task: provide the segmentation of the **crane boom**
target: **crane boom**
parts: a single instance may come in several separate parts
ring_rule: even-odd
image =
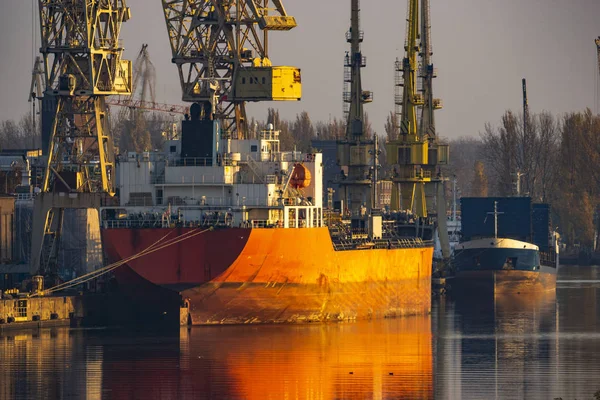
[[[436,133],[434,111],[442,108],[441,100],[433,98],[433,79],[437,76],[432,60],[431,18],[430,15],[430,0],[422,0],[421,50],[422,51],[420,76],[422,81],[422,94],[423,102],[419,132],[420,138],[431,137],[435,137]]]
[[[126,100],[120,97],[115,99],[110,99],[106,101],[106,105],[128,108],[134,110],[155,111],[157,112],[186,115],[189,111],[189,107],[181,105],[177,105],[147,101],[132,99],[134,100]]]
[[[401,135],[417,136],[417,106],[422,104],[422,99],[417,93],[416,89],[419,51],[418,0],[408,0],[409,4],[407,22],[407,35],[405,45],[405,55],[401,67],[401,71],[403,75],[403,86],[402,109],[400,125],[400,131]]]
[[[293,67],[273,67],[269,58],[268,45],[268,35],[270,31],[287,31],[296,27],[295,17],[288,16],[281,0],[161,0],[172,52],[172,62],[178,67],[183,101],[200,103],[204,119],[219,119],[224,134],[241,138],[247,134],[247,122],[245,105],[246,101],[272,101],[299,100],[301,96],[301,85],[300,70]]]

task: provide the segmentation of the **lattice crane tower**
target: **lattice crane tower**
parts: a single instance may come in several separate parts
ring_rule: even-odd
[[[435,130],[433,111],[441,107],[441,101],[433,99],[432,78],[436,75],[431,60],[431,46],[429,12],[429,1],[422,0],[423,24],[419,25],[419,0],[408,0],[407,25],[405,48],[405,55],[402,61],[396,61],[396,114],[399,121],[400,133],[399,138],[386,144],[389,164],[394,165],[391,208],[395,210],[410,210],[420,217],[426,217],[434,202],[427,201],[427,197],[436,197],[435,190],[426,191],[426,185],[435,188],[431,183],[438,184],[441,180],[439,166],[448,163],[448,146],[439,143]],[[423,84],[422,94],[418,92],[417,80],[420,76]],[[421,126],[417,125],[419,107],[421,111]],[[421,57],[421,68],[418,62]]]
[[[268,47],[268,35],[270,31],[288,31],[297,26],[295,18],[287,14],[281,0],[162,0],[164,14],[172,51],[172,61],[177,65],[184,101],[197,103],[201,106],[202,118],[219,120],[225,136],[244,138],[248,132],[245,105],[246,101],[276,101],[299,100],[301,96],[301,83],[300,70],[293,67],[275,67],[270,63]]]
[[[377,184],[373,185],[372,178],[376,172],[372,170],[374,145],[373,139],[368,137],[365,125],[363,104],[372,102],[373,98],[372,92],[363,90],[361,72],[362,68],[366,67],[366,57],[362,55],[361,46],[365,35],[360,28],[360,0],[351,0],[351,26],[346,35],[346,39],[350,46],[350,52],[345,54],[344,89],[343,97],[344,105],[344,111],[347,121],[345,138],[338,142],[338,163],[343,172],[341,176],[339,194],[347,209],[355,215],[364,205],[370,209],[378,207],[378,200],[372,189],[376,189]]]
[[[39,8],[41,35],[41,51],[44,65],[45,99],[55,106],[48,151],[48,162],[41,195],[36,198],[33,233],[31,269],[47,275],[56,273],[57,254],[62,224],[62,218],[65,208],[98,208],[103,199],[114,195],[114,180],[113,145],[105,117],[107,96],[131,94],[131,62],[121,59],[123,49],[119,40],[122,24],[130,18],[130,11],[125,0],[39,0]]]

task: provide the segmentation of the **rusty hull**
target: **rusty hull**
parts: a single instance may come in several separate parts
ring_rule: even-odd
[[[192,324],[290,323],[295,322],[351,320],[427,314],[431,308],[431,281],[432,247],[335,251],[327,228],[291,229],[238,229],[234,228],[205,233],[137,260],[117,269],[115,275],[126,278],[124,284],[139,288],[145,284],[144,292],[150,294],[150,285],[177,291],[189,306]],[[135,254],[169,232],[163,229],[114,229],[103,231],[103,237],[107,253],[113,262]],[[158,297],[150,295],[155,303]],[[177,237],[181,232],[172,233]]]

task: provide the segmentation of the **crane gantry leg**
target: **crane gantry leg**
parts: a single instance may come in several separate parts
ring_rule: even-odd
[[[58,254],[65,208],[98,208],[114,194],[114,151],[105,116],[106,109],[105,96],[131,93],[131,62],[121,59],[123,49],[118,41],[122,23],[130,19],[130,12],[125,0],[100,1],[72,0],[39,0],[41,39],[41,51],[43,59],[45,84],[44,103],[54,105],[53,111],[52,126],[47,152],[48,160],[41,193],[35,198],[31,262],[31,273],[56,277],[58,268]]]

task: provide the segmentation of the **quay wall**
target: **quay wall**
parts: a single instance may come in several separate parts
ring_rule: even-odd
[[[0,300],[0,331],[13,328],[23,328],[41,326],[48,324],[58,325],[63,324],[69,324],[70,318],[76,315],[76,311],[79,302],[75,296],[55,296],[50,297],[42,297],[24,298],[6,299]]]

